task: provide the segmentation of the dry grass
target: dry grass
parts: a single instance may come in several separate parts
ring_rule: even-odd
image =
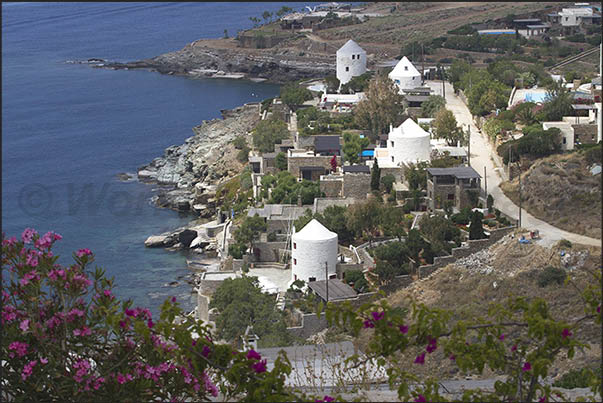
[[[581,153],[576,152],[568,155],[556,155],[537,161],[522,176],[522,205],[530,214],[555,226],[568,231],[601,239],[601,177],[591,175],[588,169],[588,165]],[[503,191],[514,203],[518,204],[519,200],[518,189],[518,178],[510,182],[503,182],[500,187]]]

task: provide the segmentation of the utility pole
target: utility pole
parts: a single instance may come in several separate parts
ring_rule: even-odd
[[[484,178],[485,194],[487,199],[488,194],[487,189],[487,181],[486,170],[486,166],[484,166]]]
[[[421,78],[422,76],[422,81],[421,85],[424,85],[425,78],[424,75],[425,70],[424,67],[425,58],[424,57],[424,44],[422,44],[422,71]]]
[[[328,305],[329,297],[329,292],[328,279],[329,281],[328,274],[328,262],[325,262],[325,266],[326,284],[326,302]]]
[[[522,206],[521,187],[521,170],[520,157],[518,160],[518,165],[519,185],[519,213],[518,228],[521,228],[521,220]]]
[[[467,155],[468,159],[468,166],[470,166],[470,124],[468,124],[468,151]]]

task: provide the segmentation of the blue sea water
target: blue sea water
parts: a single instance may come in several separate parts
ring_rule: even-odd
[[[164,285],[188,273],[184,255],[144,247],[143,243],[148,235],[160,233],[187,223],[190,218],[169,210],[158,209],[148,203],[154,187],[138,183],[123,183],[115,178],[119,172],[136,172],[137,168],[163,153],[166,147],[180,143],[192,134],[191,128],[203,120],[220,117],[220,110],[271,97],[278,93],[279,86],[238,80],[196,80],[144,71],[111,71],[65,62],[96,57],[114,61],[134,61],[176,50],[197,39],[222,37],[225,28],[231,35],[252,25],[249,16],[259,17],[264,10],[274,12],[284,5],[299,9],[306,3],[9,3],[2,2],[2,230],[8,236],[19,235],[25,227],[32,227],[43,233],[52,229],[65,237],[55,247],[62,264],[69,264],[72,251],[87,247],[96,254],[96,263],[115,279],[117,295],[156,311],[165,298],[175,295],[191,308],[190,285],[169,288]]]

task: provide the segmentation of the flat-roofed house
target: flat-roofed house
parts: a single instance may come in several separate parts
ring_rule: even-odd
[[[428,206],[430,210],[444,208],[446,203],[450,203],[454,209],[460,210],[466,207],[472,207],[472,200],[477,200],[481,194],[481,176],[472,167],[464,166],[450,168],[427,168],[427,188]]]

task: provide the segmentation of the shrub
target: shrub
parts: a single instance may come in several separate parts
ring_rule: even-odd
[[[248,158],[250,149],[249,149],[246,144],[243,148],[238,151],[236,158],[239,162],[243,163],[248,162]]]
[[[537,282],[540,287],[545,287],[551,284],[555,283],[559,284],[563,284],[566,277],[566,272],[562,269],[551,266],[547,266],[538,274],[538,278]]]
[[[572,248],[572,244],[569,240],[563,239],[559,241],[559,246],[565,248]]]
[[[270,232],[267,236],[267,241],[269,242],[273,242],[277,241],[277,237],[275,232]]]
[[[581,388],[585,388],[589,387],[589,380],[588,372],[583,369],[581,370],[577,369],[573,369],[568,372],[564,374],[561,378],[553,383],[553,386],[556,387],[568,389]],[[601,379],[602,373],[601,367],[595,367],[593,372],[595,376]]]

